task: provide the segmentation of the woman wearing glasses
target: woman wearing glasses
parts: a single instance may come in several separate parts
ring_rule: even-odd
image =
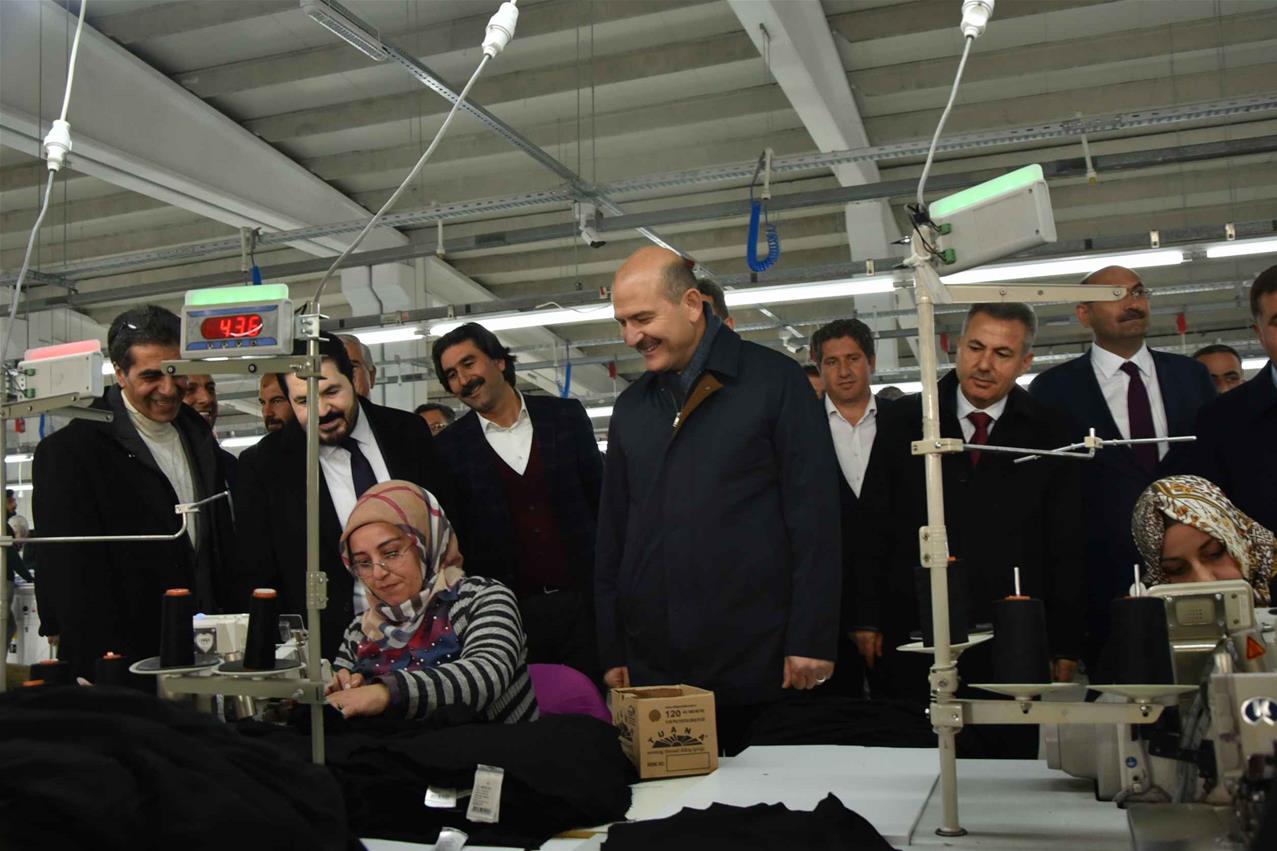
[[[445,706],[466,707],[482,719],[505,724],[536,719],[537,703],[527,668],[525,640],[514,595],[505,585],[487,578],[466,576],[460,568],[448,565],[446,557],[453,541],[451,528],[434,496],[418,486],[405,481],[389,481],[370,488],[353,509],[341,539],[342,558],[352,574],[366,585],[368,608],[347,629],[334,664],[336,674],[328,688],[328,703],[348,717],[360,715],[423,718]]]

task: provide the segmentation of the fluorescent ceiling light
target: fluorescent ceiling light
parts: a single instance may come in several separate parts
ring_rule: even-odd
[[[1232,241],[1210,246],[1206,250],[1206,256],[1210,259],[1224,258],[1269,253],[1277,253],[1277,239],[1258,239],[1252,240]]]
[[[895,287],[894,279],[888,276],[865,278],[853,278],[811,283],[781,285],[729,290],[725,293],[726,304],[730,307],[738,307],[830,299],[891,292]]]
[[[613,410],[613,406],[601,406],[599,407],[594,407],[586,408],[586,412],[589,417],[593,419],[611,417]]]
[[[115,369],[113,364],[108,360],[102,364],[101,371],[104,376],[109,376],[114,375]]]
[[[5,456],[5,461],[11,463],[22,463],[32,461],[34,456],[29,453],[19,453]]]
[[[1068,276],[1080,278],[1104,267],[1115,265],[1135,269],[1179,265],[1185,261],[1184,251],[1176,249],[1166,249],[1121,254],[1093,255],[1009,264],[985,266],[941,277],[944,284],[961,284],[990,283],[1047,277]]]
[[[921,381],[903,381],[871,384],[871,391],[876,394],[886,387],[896,387],[906,394],[921,393]],[[1021,386],[1027,387],[1032,381],[1036,377],[1037,373],[1026,373],[1018,378],[1015,382]],[[942,373],[945,367],[943,365],[941,369]]]
[[[423,338],[420,328],[416,325],[381,329],[357,331],[352,332],[354,336],[366,345],[378,345],[419,340]]]
[[[13,484],[7,485],[7,487],[17,493],[29,492],[33,490],[33,485],[29,483],[25,484]]]
[[[494,332],[498,331],[547,326],[609,321],[613,320],[614,316],[611,304],[606,304],[575,309],[559,308],[484,316],[440,322],[431,326],[429,334],[436,337],[441,336],[468,322],[475,322]]]
[[[301,0],[301,8],[309,17],[376,61],[384,61],[388,55],[383,45],[378,31],[364,23],[334,0]]]
[[[248,447],[254,445],[260,441],[264,435],[257,435],[253,436],[233,437],[220,440],[219,442],[222,448],[233,448]]]
[[[1244,358],[1241,363],[1243,370],[1257,370],[1263,368],[1270,360],[1266,357]]]
[[[598,440],[597,445],[600,452],[606,453],[608,446],[608,440]]]

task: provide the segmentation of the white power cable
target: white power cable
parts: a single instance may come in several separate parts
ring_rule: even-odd
[[[71,149],[70,128],[66,118],[68,111],[79,45],[85,18],[87,0],[82,0],[68,64],[66,85],[60,115],[54,122],[44,142],[47,163],[49,174],[40,210],[30,233],[22,265],[12,290],[9,314],[0,345],[0,363],[6,358],[25,278],[29,270],[38,233],[49,207],[55,175],[64,164],[66,155]]]
[[[940,118],[931,142],[918,186],[916,199],[919,209],[924,208],[924,192],[937,145],[950,112],[954,104],[965,65],[974,39],[974,35],[967,35],[964,40],[964,47],[947,104]]]
[[[322,278],[311,301],[312,312],[319,314],[322,294],[327,284],[341,265],[354,251],[416,178],[439,144],[468,94],[489,61],[501,52],[513,37],[518,19],[518,11],[514,2],[506,0],[489,21],[482,46],[484,56],[457,98],[431,143],[396,190],[368,222],[351,243],[334,261]]]

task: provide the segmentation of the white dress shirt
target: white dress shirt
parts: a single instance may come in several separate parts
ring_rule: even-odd
[[[876,421],[877,407],[876,400],[871,394],[865,410],[858,423],[851,423],[842,414],[826,393],[825,405],[837,458],[845,480],[855,494],[859,497],[876,432]]]
[[[970,443],[975,433],[975,424],[967,417],[970,413],[980,411],[990,416],[991,420],[988,427],[990,433],[1004,412],[1007,402],[1007,397],[1004,397],[989,407],[981,409],[971,403],[959,387],[957,391],[957,415],[965,442]]]
[[[196,494],[190,461],[178,430],[172,422],[160,423],[145,416],[132,405],[127,396],[122,391],[121,395],[132,423],[162,472],[173,487],[179,503],[192,503],[196,501]],[[193,549],[198,544],[197,523],[193,517],[186,528]]]
[[[479,415],[483,436],[492,448],[512,470],[522,476],[526,470],[533,444],[533,426],[527,411],[522,394],[516,390],[519,400],[519,412],[513,424],[508,427],[503,427]]]
[[[1122,369],[1125,359],[1094,344],[1091,348],[1091,363],[1103,396],[1121,436],[1127,439],[1131,438],[1127,400],[1130,378]],[[1168,437],[1168,423],[1153,358],[1146,344],[1129,360],[1139,368],[1149,399],[1156,437]],[[1158,459],[1164,458],[1169,449],[1169,443],[1158,443]]]
[[[342,446],[320,445],[319,450],[319,460],[322,473],[341,528],[344,529],[357,501],[349,451]],[[360,408],[354,428],[350,434],[371,466],[378,483],[389,481],[391,477],[364,412]],[[359,616],[366,608],[365,589],[363,583],[355,577],[353,595],[355,614]]]

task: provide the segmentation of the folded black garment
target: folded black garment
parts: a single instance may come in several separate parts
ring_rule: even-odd
[[[818,744],[916,748],[936,746],[936,738],[922,705],[902,700],[867,700],[816,694],[801,693],[768,707],[754,722],[750,730],[749,741],[750,745],[811,745]]]
[[[304,759],[282,758],[278,751],[240,735],[214,718],[130,689],[68,686],[26,688],[0,695],[0,849],[162,849],[295,848],[340,849],[350,847],[340,789],[329,773]]]
[[[327,766],[340,783],[347,805],[347,821],[358,836],[433,843],[442,827],[455,827],[469,834],[469,844],[535,848],[561,831],[624,819],[631,801],[629,784],[636,779],[613,726],[587,716],[559,715],[521,724],[462,723],[456,716],[447,719],[452,725],[384,719],[344,719],[332,713],[325,718]],[[427,808],[423,803],[428,787],[470,790],[479,764],[503,768],[499,820],[495,825],[468,821],[465,817],[468,800],[463,798],[455,809]],[[238,725],[245,735],[258,737],[296,756],[308,751],[310,741],[304,729],[246,723]]]
[[[892,847],[863,816],[848,809],[831,792],[811,812],[793,811],[780,804],[745,807],[715,804],[704,810],[684,809],[670,817],[658,820],[616,824],[610,827],[603,851],[714,851],[718,849],[743,851],[892,851]]]

